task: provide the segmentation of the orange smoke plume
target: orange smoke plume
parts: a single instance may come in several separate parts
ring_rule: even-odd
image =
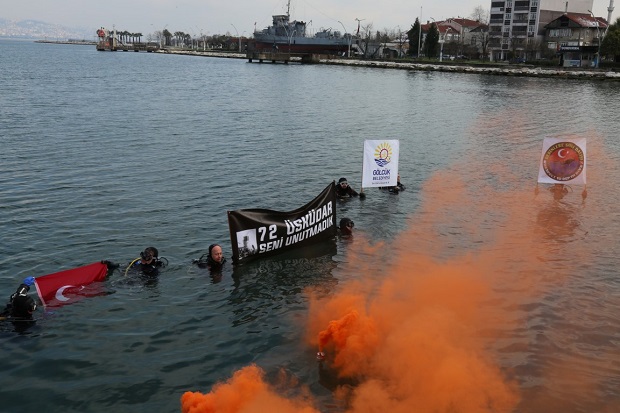
[[[287,399],[276,393],[275,389],[264,381],[264,372],[255,365],[251,365],[234,373],[233,377],[226,382],[216,384],[210,393],[204,394],[197,392],[185,392],[181,398],[182,413],[232,413],[261,412],[304,413],[318,413],[306,399]]]
[[[557,407],[574,405],[561,399],[552,383],[562,377],[573,396],[581,388],[595,389],[601,385],[567,373],[575,364],[541,370],[546,388],[554,388],[555,395],[536,394],[534,399],[527,389],[520,388],[513,366],[527,365],[532,343],[536,338],[528,328],[528,308],[538,308],[544,298],[558,289],[576,269],[572,263],[589,262],[593,249],[584,241],[587,234],[581,223],[586,200],[576,190],[559,203],[547,190],[535,195],[535,182],[514,181],[514,164],[487,162],[484,166],[470,159],[451,170],[439,171],[424,183],[420,196],[424,202],[410,220],[412,224],[390,245],[377,252],[356,235],[356,246],[345,251],[352,268],[344,273],[354,274],[354,281],[342,282],[330,297],[311,297],[308,336],[310,343],[325,351],[322,371],[337,377],[337,394],[345,395],[350,413],[388,412],[486,412],[543,411],[531,407],[556,406],[549,411],[568,411]],[[539,154],[513,153],[515,159],[528,159],[535,166]],[[589,181],[603,184],[593,171]],[[549,354],[536,354],[542,360],[548,360]],[[605,156],[596,156],[601,163]]]
[[[347,303],[341,307],[344,315],[328,323],[328,327],[318,333],[319,349],[326,349],[329,368],[336,370],[337,376],[355,378],[359,384],[353,390],[349,400],[351,412],[360,413],[382,410],[393,412],[409,412],[414,405],[417,411],[510,412],[519,401],[516,385],[505,377],[497,363],[484,347],[484,341],[476,338],[483,328],[492,326],[492,321],[484,322],[483,303],[491,298],[489,286],[482,279],[479,268],[467,263],[470,258],[461,258],[445,263],[437,263],[426,257],[414,256],[400,259],[376,291],[363,299],[352,300],[350,294],[345,292],[341,298]],[[333,298],[314,301],[311,308],[311,318],[324,319],[326,314],[334,314],[341,296],[337,293]],[[358,303],[358,308],[350,308],[353,301]]]
[[[365,316],[361,316],[358,311],[353,310],[341,318],[330,322],[327,329],[319,333],[319,351],[323,351],[326,344],[331,344],[335,347],[337,356],[334,360],[334,365],[338,367],[340,375],[349,376],[356,374],[359,367],[364,364],[366,360],[373,355],[376,346],[378,342],[373,320]]]
[[[595,395],[600,384],[590,371],[591,364],[603,369],[610,358],[583,359],[578,352],[551,355],[540,347],[554,348],[549,337],[571,327],[570,318],[578,319],[580,314],[552,314],[541,321],[540,308],[572,274],[579,271],[578,263],[588,262],[592,255],[584,222],[587,213],[597,217],[614,216],[596,193],[604,188],[602,172],[593,171],[589,176],[592,190],[587,202],[576,193],[559,202],[546,191],[534,195],[535,170],[529,183],[514,178],[522,164],[536,165],[540,154],[530,147],[510,154],[516,165],[488,158],[483,165],[470,159],[451,170],[435,172],[417,195],[422,201],[408,228],[389,245],[368,243],[359,232],[346,251],[346,262],[339,269],[345,277],[329,295],[309,292],[308,343],[326,354],[318,367],[321,384],[329,383],[336,397],[345,401],[347,413],[408,412],[466,413],[565,412],[580,403],[568,399],[584,389]],[[182,398],[183,412],[316,412],[314,404],[306,399],[287,400],[264,381],[262,370],[252,365],[237,372],[228,382],[216,385],[209,394],[185,393]],[[518,384],[531,377],[545,384],[534,390]],[[612,163],[593,145],[589,149],[603,166]],[[592,411],[615,412],[615,401]],[[505,139],[520,140],[522,133],[510,133]],[[524,367],[541,371],[523,374]],[[566,325],[552,321],[566,317]],[[572,374],[580,368],[584,374]]]

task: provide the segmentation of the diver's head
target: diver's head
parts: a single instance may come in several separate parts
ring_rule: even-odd
[[[158,252],[157,248],[153,247],[147,247],[145,250],[145,252],[151,253],[153,257],[157,259],[158,257]]]
[[[346,188],[348,185],[347,179],[343,177],[341,177],[338,182],[338,183],[342,188]]]
[[[211,244],[209,247],[209,256],[211,260],[217,263],[222,263],[224,259],[223,252],[221,246],[218,244]]]
[[[32,319],[33,314],[37,307],[37,306],[33,298],[27,295],[18,295],[12,300],[11,316],[17,318]]]
[[[144,251],[140,253],[141,261],[142,263],[149,264],[154,260],[158,259],[158,250],[154,247],[147,247]]]
[[[343,234],[351,234],[354,226],[354,223],[351,219],[347,218],[343,218],[340,220],[339,227],[340,229]]]

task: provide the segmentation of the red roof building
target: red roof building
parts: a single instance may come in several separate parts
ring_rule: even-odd
[[[573,0],[569,1],[557,0],[491,0],[489,27],[489,45],[491,61],[504,61],[514,59],[539,58],[544,52],[543,47],[545,43],[545,26],[565,13],[590,14],[589,10],[592,10],[593,0]]]
[[[545,27],[545,38],[547,46],[550,50],[555,50],[560,58],[560,64],[565,67],[596,67],[597,65],[599,47],[603,36],[608,26],[607,21],[600,17],[595,17],[590,14],[572,13],[565,13],[548,23]]]

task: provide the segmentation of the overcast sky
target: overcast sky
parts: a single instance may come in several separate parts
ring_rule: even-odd
[[[98,27],[113,28],[146,34],[166,28],[171,32],[180,31],[197,36],[201,34],[226,34],[250,36],[255,28],[262,29],[270,24],[272,14],[285,14],[287,0],[108,0],[101,1],[82,0],[0,0],[0,4],[4,4],[0,11],[0,17],[17,21],[32,19],[70,27],[93,28],[93,33]],[[477,5],[488,9],[492,0],[426,0],[422,1],[408,0],[291,0],[291,18],[313,23],[308,27],[313,31],[330,27],[336,30],[343,30],[340,22],[352,33],[357,27],[356,18],[362,20],[361,25],[372,23],[373,31],[393,30],[398,27],[406,31],[421,14],[423,23],[432,18],[441,20],[451,17],[469,17]],[[608,0],[594,0],[593,12],[598,16],[607,17]],[[616,19],[617,9],[611,20]]]

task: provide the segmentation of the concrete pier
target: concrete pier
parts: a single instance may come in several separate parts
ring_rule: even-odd
[[[102,40],[97,43],[96,48],[99,51],[132,51],[137,52],[141,51],[152,52],[158,51],[160,48],[158,43],[135,43],[123,44],[117,41],[106,40]]]
[[[253,51],[247,53],[247,58],[250,63],[257,59],[259,63],[263,63],[265,61],[269,61],[273,63],[281,62],[287,64],[292,61],[304,63],[318,63],[327,56],[319,55],[321,54],[301,53],[266,52],[264,51]]]

